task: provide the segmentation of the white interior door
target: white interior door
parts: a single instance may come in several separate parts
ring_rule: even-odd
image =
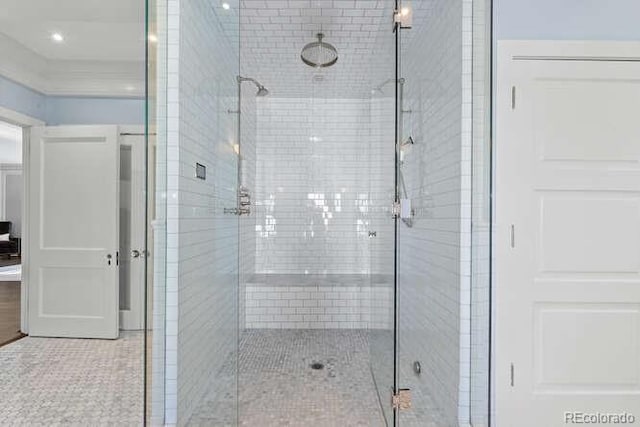
[[[145,138],[143,133],[144,129],[136,127],[122,127],[120,138],[120,273],[120,325],[123,330],[143,330],[144,310],[144,285],[146,258],[145,241]]]
[[[119,331],[118,300],[118,279],[119,205],[118,182],[119,160],[118,130],[117,126],[64,126],[60,127],[34,127],[31,132],[30,169],[29,237],[30,241],[29,284],[29,335],[36,336],[116,339]]]
[[[497,426],[566,426],[578,417],[574,412],[612,414],[631,413],[640,419],[640,62],[592,55],[583,60],[569,49],[569,54],[551,58],[502,56],[498,75],[497,158],[496,315]],[[640,58],[640,45],[636,45],[636,58]],[[605,49],[603,55],[616,55]]]

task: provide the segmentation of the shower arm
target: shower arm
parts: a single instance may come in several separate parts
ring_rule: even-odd
[[[237,79],[238,83],[247,82],[251,82],[255,84],[258,89],[264,88],[264,86],[256,80],[254,78],[239,76],[238,74]]]

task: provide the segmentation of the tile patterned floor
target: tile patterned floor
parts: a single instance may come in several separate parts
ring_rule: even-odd
[[[239,407],[234,404],[235,383],[234,376],[234,363],[230,362],[220,374],[215,377],[216,384],[199,405],[188,424],[194,426],[229,426],[270,427],[281,426],[304,427],[341,427],[354,426],[381,427],[385,426],[370,369],[367,333],[361,330],[254,330],[245,331],[240,342],[239,375],[238,379]],[[310,364],[320,362],[326,366],[321,370],[312,370]],[[239,424],[236,419],[236,409],[239,416]],[[221,394],[216,390],[227,390]]]
[[[142,426],[143,406],[143,334],[139,332],[123,332],[119,340],[92,340],[27,337],[0,348],[0,426]]]

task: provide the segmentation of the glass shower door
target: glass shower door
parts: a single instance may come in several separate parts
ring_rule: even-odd
[[[397,85],[398,57],[396,53],[399,34],[399,25],[395,29],[390,26],[388,32],[379,33],[377,43],[379,47],[379,61],[372,73],[372,87],[370,100],[371,130],[369,151],[370,161],[370,188],[368,212],[370,251],[369,283],[370,287],[369,341],[371,370],[380,403],[382,416],[387,427],[397,425],[398,418],[392,401],[397,392],[397,364],[396,277],[396,246],[397,222],[395,208],[398,200],[397,183]],[[399,2],[395,2],[396,9],[391,8],[385,13],[394,14]]]

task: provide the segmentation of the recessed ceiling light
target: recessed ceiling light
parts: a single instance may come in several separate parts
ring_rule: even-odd
[[[226,10],[229,10],[230,8],[230,7],[229,3],[225,2],[223,3],[222,4],[222,8]]]
[[[148,36],[148,40],[152,43],[157,43],[158,40],[157,35],[153,34],[149,34]]]
[[[51,38],[54,42],[58,42],[59,43],[64,41],[64,39],[63,35],[57,32],[53,33],[52,32]]]
[[[135,86],[131,85],[126,86],[125,89],[130,92],[131,92],[135,90]]]

